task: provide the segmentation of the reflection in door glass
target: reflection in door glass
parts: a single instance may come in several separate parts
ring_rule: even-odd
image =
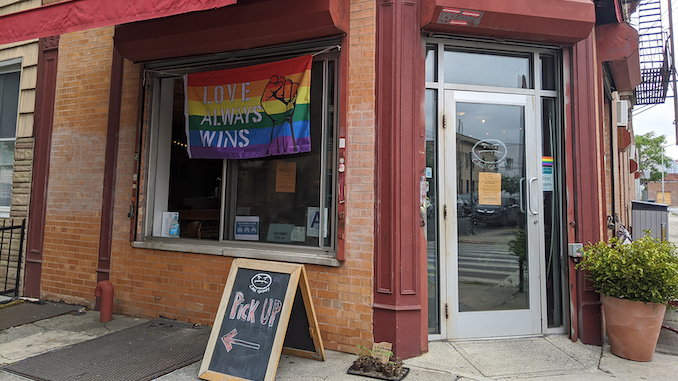
[[[563,298],[561,252],[561,227],[559,223],[562,219],[561,191],[560,176],[562,166],[558,150],[561,145],[558,141],[559,136],[555,129],[556,100],[552,98],[545,98],[542,102],[542,144],[543,160],[542,167],[544,215],[544,232],[546,273],[547,317],[549,327],[558,327],[563,325]]]
[[[427,217],[426,226],[427,248],[427,276],[428,298],[428,326],[430,334],[440,333],[440,290],[438,244],[437,213],[437,156],[436,145],[437,123],[437,93],[433,90],[427,90],[425,99],[426,117],[426,178],[427,184],[426,213]]]
[[[456,103],[456,118],[457,192],[456,209],[458,225],[458,270],[459,312],[478,311],[529,309],[529,299],[527,242],[525,229],[527,200],[524,196],[526,166],[525,159],[525,119],[524,106],[468,103]]]

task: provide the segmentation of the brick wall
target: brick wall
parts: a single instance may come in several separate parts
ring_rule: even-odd
[[[49,193],[48,197],[42,282],[43,297],[93,305],[99,235],[112,42],[112,27],[62,35],[61,40]],[[372,301],[374,190],[374,40],[375,26],[374,1],[354,1],[351,5],[350,33],[342,54],[349,54],[349,77],[342,79],[348,91],[348,103],[342,111],[347,112],[347,173],[346,260],[340,268],[312,265],[306,267],[325,348],[355,353],[357,344],[368,346],[372,341]],[[159,316],[208,325],[214,320],[232,259],[219,256],[132,248],[130,244],[130,218],[126,215],[132,202],[137,127],[139,123],[140,66],[126,61],[116,180],[114,222],[110,278],[115,288],[114,312],[128,315],[154,317]]]
[[[668,202],[670,197],[670,206],[678,206],[678,181],[667,181],[665,178],[664,187],[664,191],[667,195],[666,196],[666,201]],[[650,200],[661,201],[662,186],[661,182],[646,182],[647,192],[647,198]]]
[[[628,227],[631,226],[631,210],[632,206],[631,201],[635,199],[636,192],[635,189],[636,185],[635,174],[630,172],[630,162],[632,151],[630,146],[619,152],[618,168],[620,180],[620,200],[621,206],[618,212],[621,220],[624,225]],[[629,113],[629,126],[626,127],[633,137],[633,128],[632,117],[630,114],[629,110],[621,110],[624,112]],[[631,95],[620,93],[620,99],[630,100]],[[616,127],[618,129],[625,127]]]
[[[613,203],[616,205],[617,190],[612,188],[615,177],[613,171],[613,162],[617,162],[618,158],[613,156],[615,151],[611,137],[612,126],[611,111],[612,113],[611,104],[615,100],[611,100],[606,97],[604,98],[603,117],[603,134],[605,154],[604,166],[605,180],[605,197],[606,213],[609,214],[613,212]],[[611,237],[614,233],[614,231],[606,228],[607,237]],[[619,185],[614,183],[615,189]]]
[[[113,28],[101,28],[61,35],[54,118],[49,186],[46,204],[45,229],[41,291],[43,297],[91,305],[95,288],[101,210],[105,147],[107,127]]]

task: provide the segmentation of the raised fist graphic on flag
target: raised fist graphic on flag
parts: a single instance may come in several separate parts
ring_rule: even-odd
[[[291,135],[294,146],[294,152],[296,152],[297,148],[292,119],[296,105],[297,93],[300,84],[287,79],[283,76],[273,75],[266,86],[262,95],[261,101],[261,105],[264,111],[273,122],[273,126],[271,130],[271,140],[267,152],[272,155],[275,154],[287,153],[287,146],[285,143],[284,134],[285,123],[288,123],[291,131]]]

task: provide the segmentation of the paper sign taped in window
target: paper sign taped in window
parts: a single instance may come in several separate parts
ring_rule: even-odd
[[[501,205],[501,173],[483,172],[479,172],[479,187],[478,189],[479,199],[478,203],[482,205]]]
[[[285,193],[295,193],[296,187],[296,162],[277,162],[276,179],[276,184],[275,191]]]
[[[259,216],[235,216],[235,240],[246,240],[259,241]]]

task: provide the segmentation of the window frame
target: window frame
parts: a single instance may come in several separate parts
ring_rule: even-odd
[[[12,138],[0,138],[0,142],[7,142],[9,141],[14,142],[14,151],[16,148],[17,130],[20,113],[21,95],[22,67],[23,58],[14,58],[0,62],[0,75],[15,73],[19,73],[18,85],[17,108],[17,114],[14,126],[14,133]],[[10,201],[8,205],[0,205],[0,218],[6,218],[10,217],[11,207],[11,191],[10,194]],[[12,174],[14,171],[14,165],[15,159],[13,153],[12,168]],[[13,187],[13,179],[9,184]]]
[[[162,136],[160,125],[164,123],[161,102],[172,102],[170,83],[185,73],[216,70],[220,67],[220,60],[206,60],[201,57],[192,63],[184,59],[179,61],[147,65],[144,73],[145,87],[144,91],[148,100],[143,106],[146,110],[145,120],[141,122],[146,132],[142,140],[142,152],[144,159],[140,167],[143,181],[140,185],[140,208],[133,247],[163,250],[271,260],[332,266],[341,265],[337,259],[338,221],[337,167],[329,168],[330,163],[338,163],[340,102],[339,93],[341,57],[339,51],[314,55],[314,62],[323,62],[323,94],[322,121],[320,189],[320,208],[330,207],[328,235],[330,239],[329,246],[325,246],[321,226],[318,246],[307,246],[261,242],[228,240],[223,226],[234,223],[225,220],[233,217],[230,203],[235,203],[235,197],[230,197],[227,193],[236,191],[237,183],[227,182],[231,185],[221,187],[219,235],[218,240],[200,240],[188,238],[173,238],[153,236],[154,228],[159,223],[155,211],[159,204],[167,202],[169,187],[163,190],[157,177],[160,172],[159,162],[169,161],[171,136]],[[276,61],[310,52],[291,51],[273,56],[262,55],[259,60],[251,58],[240,60],[241,65],[234,65],[229,60],[224,66],[228,67],[253,65],[265,62]],[[235,176],[237,171],[228,167],[234,167],[237,162],[232,160],[223,160],[222,177]],[[333,75],[333,105],[328,104],[328,75]],[[331,188],[331,205],[325,202],[327,186]],[[328,139],[332,140],[332,158],[328,157]],[[331,185],[327,180],[327,170],[333,171]],[[335,107],[330,121],[329,116],[329,107]],[[327,73],[331,61],[333,66],[333,73]],[[167,149],[159,149],[164,144]],[[167,140],[161,143],[160,138]],[[315,46],[314,51],[320,50]]]
[[[444,110],[444,91],[451,90],[531,95],[538,99],[540,120],[543,120],[543,100],[552,100],[556,106],[554,118],[558,141],[561,145],[558,158],[562,159],[563,132],[566,124],[563,101],[565,87],[567,83],[563,63],[563,48],[555,46],[511,41],[497,43],[478,38],[466,38],[458,36],[453,39],[439,36],[423,38],[425,58],[428,69],[434,71],[425,77],[425,91],[434,91],[436,106],[436,120],[441,123]],[[491,54],[512,56],[517,53],[532,55],[530,70],[532,77],[532,87],[527,89],[520,88],[449,83],[445,81],[444,70],[444,51],[449,50],[472,52],[490,52]],[[559,285],[561,308],[561,325],[548,326],[546,274],[543,274],[542,285],[542,330],[549,334],[562,333],[567,325],[567,291],[566,278],[561,277]],[[433,241],[436,248],[436,280],[439,288],[434,311],[440,312],[440,298],[447,298],[447,282],[445,278],[448,258],[441,254],[441,248],[446,245],[444,232],[440,232],[440,226],[433,226],[437,238]],[[438,340],[447,336],[444,326],[445,316],[438,313],[435,322],[429,322],[429,328],[438,328],[429,333],[429,340]],[[554,89],[546,89],[542,77],[544,72],[542,57],[553,57],[553,71]],[[566,231],[561,227],[551,232],[553,239],[558,241],[562,248]],[[559,192],[563,191],[562,178],[565,168],[561,168],[556,172],[561,184]],[[441,144],[436,138],[434,145],[437,159],[440,154]],[[559,210],[563,212],[562,193],[557,200]],[[437,196],[442,192],[440,180],[435,191]],[[436,214],[433,220],[437,222],[440,215]],[[560,267],[560,273],[567,271]],[[443,127],[435,125],[436,130]],[[435,211],[440,213],[440,208]]]

